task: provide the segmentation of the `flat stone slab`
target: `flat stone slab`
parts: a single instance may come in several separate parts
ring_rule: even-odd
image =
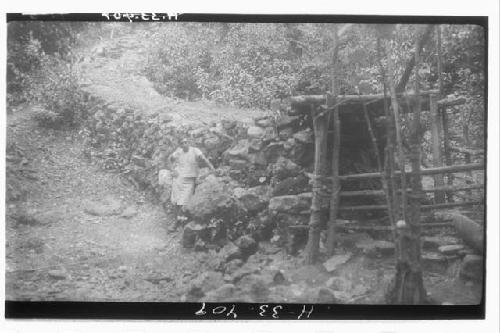
[[[67,274],[64,271],[60,270],[52,270],[48,271],[48,276],[53,279],[58,280],[63,280],[67,278]]]
[[[135,207],[129,206],[120,214],[121,217],[126,218],[131,218],[137,215],[138,213],[137,209]]]
[[[334,271],[341,265],[345,263],[352,257],[352,253],[346,253],[348,254],[336,255],[335,255],[326,261],[323,265],[328,272],[330,273]]]
[[[86,201],[84,204],[84,211],[88,214],[96,216],[107,216],[116,215],[120,214],[123,210],[122,203],[121,201],[115,198],[111,197],[106,197],[100,201]]]
[[[372,255],[393,255],[395,252],[395,244],[391,242],[383,240],[374,240],[370,238],[362,238],[355,243],[355,247],[363,251],[363,253],[369,256]]]
[[[440,246],[438,249],[439,252],[446,255],[452,255],[456,254],[460,251],[464,249],[464,245],[460,245],[456,244],[458,245],[448,245]]]
[[[437,250],[440,246],[449,245],[456,245],[460,243],[459,239],[452,236],[425,236],[423,237],[422,238],[422,248],[428,250]]]

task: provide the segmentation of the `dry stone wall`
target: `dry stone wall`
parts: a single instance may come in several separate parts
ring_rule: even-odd
[[[307,217],[311,199],[311,188],[305,171],[311,171],[314,151],[313,134],[300,116],[283,116],[278,119],[271,116],[255,118],[252,124],[235,120],[222,120],[208,124],[203,123],[184,125],[173,115],[157,112],[145,116],[123,107],[107,104],[98,98],[89,98],[92,103],[91,114],[82,131],[86,139],[84,154],[90,160],[108,170],[121,173],[140,190],[150,191],[165,207],[169,207],[169,188],[158,184],[158,171],[164,167],[165,160],[178,146],[181,139],[188,138],[192,145],[201,149],[218,170],[217,176],[211,175],[207,177],[202,173],[195,195],[188,209],[190,223],[186,226],[191,234],[196,234],[197,240],[193,242],[191,236],[190,245],[201,249],[223,243],[228,240],[235,241],[243,235],[249,235],[258,241],[270,239],[283,246],[289,242],[289,226],[307,224]]]

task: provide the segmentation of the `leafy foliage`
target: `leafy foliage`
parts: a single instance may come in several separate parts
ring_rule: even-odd
[[[33,116],[40,125],[48,127],[74,126],[78,124],[85,112],[85,96],[79,87],[78,80],[79,74],[73,65],[72,48],[78,38],[78,32],[85,26],[81,23],[51,22],[17,22],[9,23],[8,30],[7,89],[9,102],[16,103],[27,101],[38,103],[43,109],[38,110]]]

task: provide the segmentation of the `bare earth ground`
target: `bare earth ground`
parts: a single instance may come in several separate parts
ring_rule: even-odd
[[[183,274],[194,269],[200,269],[195,255],[183,254],[179,242],[179,235],[168,235],[166,231],[169,219],[161,207],[149,203],[143,195],[138,193],[117,174],[105,173],[82,159],[80,142],[76,136],[34,129],[26,111],[9,118],[9,129],[15,123],[14,131],[9,130],[8,140],[12,140],[29,151],[30,165],[39,171],[39,181],[33,181],[26,207],[48,217],[47,225],[16,225],[8,217],[7,224],[6,298],[22,300],[120,300],[125,301],[172,300],[172,295],[175,290],[174,281],[179,281]],[[99,201],[108,196],[119,198],[126,206],[136,207],[137,215],[129,219],[116,216],[93,216],[84,212],[83,205],[85,200]],[[63,271],[64,279],[50,278],[49,271]]]

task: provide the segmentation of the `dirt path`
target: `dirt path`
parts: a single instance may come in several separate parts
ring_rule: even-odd
[[[7,208],[8,215],[20,209],[27,210],[41,222],[30,225],[17,223],[11,218],[7,217],[7,254],[6,267],[7,299],[38,300],[114,300],[119,301],[146,300],[177,300],[177,282],[181,281],[184,273],[199,270],[197,254],[182,253],[179,234],[169,235],[166,230],[170,220],[161,207],[153,204],[118,175],[104,172],[84,160],[81,153],[81,142],[76,134],[37,129],[29,118],[29,108],[9,117],[8,141],[13,141],[25,151],[30,166],[38,171],[38,180],[32,182],[26,203],[22,205],[11,204]],[[129,218],[115,216],[91,216],[83,210],[87,200],[99,202],[107,197],[118,199],[136,215]]]

